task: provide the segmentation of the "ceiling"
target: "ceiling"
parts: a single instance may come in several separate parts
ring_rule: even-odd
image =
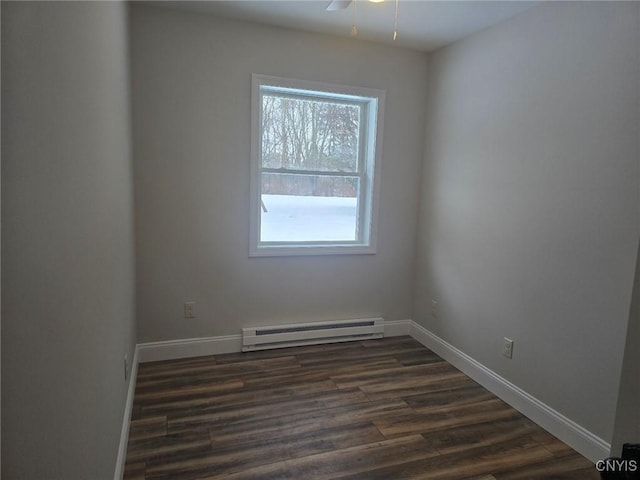
[[[175,0],[158,3],[164,7],[176,8],[283,27],[350,37],[355,5],[356,9],[355,21],[358,31],[357,38],[426,51],[431,51],[512,17],[540,3],[536,1],[487,1],[481,0],[463,1],[399,0],[398,17],[398,38],[393,42],[393,32],[395,0],[385,0],[381,3],[375,3],[365,0],[357,0],[344,10],[332,11],[325,10],[331,0],[268,0],[202,1]]]

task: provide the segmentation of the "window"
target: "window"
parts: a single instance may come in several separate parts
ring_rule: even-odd
[[[250,250],[251,256],[375,253],[377,192],[384,98],[384,92],[367,88],[346,87],[257,75],[253,75],[252,96],[252,156]]]

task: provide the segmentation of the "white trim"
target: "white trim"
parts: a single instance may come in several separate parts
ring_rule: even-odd
[[[270,76],[253,73],[252,77],[251,90],[251,144],[249,234],[249,257],[326,255],[353,254],[376,254],[377,245],[378,215],[385,100],[385,91],[371,88],[348,86],[319,82]],[[261,92],[263,87],[269,90],[295,90],[301,95],[308,95],[315,98],[338,98],[345,101],[361,103],[363,107],[363,118],[361,122],[361,135],[368,141],[362,142],[359,157],[359,167],[357,172],[338,173],[338,175],[352,176],[360,178],[358,226],[358,238],[352,241],[266,242],[260,242],[261,200],[261,179],[262,169],[260,157],[261,143]],[[330,171],[316,172],[321,175],[330,175],[334,173]],[[265,169],[281,173],[279,169]],[[314,174],[312,170],[304,174]]]
[[[208,337],[176,340],[144,343],[138,345],[139,353],[139,362],[142,363],[156,361],[211,355],[241,352],[241,335],[227,335],[229,336]]]
[[[248,327],[242,329],[242,352],[249,351],[328,343],[360,340],[378,338],[382,338],[384,334],[384,319],[380,317],[372,318],[351,319],[292,324],[285,324],[268,326]]]
[[[611,447],[609,443],[560,413],[475,360],[471,357],[415,322],[411,320],[410,335],[449,363],[457,368],[550,433],[564,442],[593,462],[608,457]]]
[[[276,244],[271,246],[264,244],[251,250],[250,257],[299,256],[339,255],[343,254],[347,255],[374,254],[377,252],[370,246],[355,243],[352,245],[337,245],[339,244],[321,246],[320,244],[314,244],[306,246],[299,244],[292,246],[282,246],[282,244]]]
[[[385,322],[384,330],[385,337],[409,335],[441,357],[556,437],[563,441],[593,462],[608,457],[610,452],[610,444],[502,377],[463,352],[412,320],[394,320]],[[123,475],[130,420],[132,409],[138,363],[219,354],[240,352],[242,345],[241,334],[215,337],[185,339],[137,344],[132,365],[120,443],[114,480],[121,480]]]
[[[391,337],[409,335],[410,333],[410,328],[412,321],[408,319],[403,320],[399,320],[385,321],[384,328],[384,337]]]
[[[134,356],[129,373],[129,382],[122,425],[121,434],[116,463],[116,467],[114,476],[114,480],[123,480],[129,434],[130,422],[132,413],[138,367],[139,349],[136,345]]]
[[[242,346],[241,334],[224,336],[196,338],[166,341],[143,343],[137,345],[136,352],[136,369],[137,362],[141,363],[209,355],[241,352]],[[409,335],[412,320],[400,320],[384,321],[384,337]]]

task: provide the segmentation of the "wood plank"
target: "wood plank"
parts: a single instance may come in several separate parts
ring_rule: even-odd
[[[438,375],[461,373],[444,361],[422,365],[405,366],[398,363],[397,366],[370,371],[366,370],[362,371],[344,373],[331,375],[331,378],[339,388],[359,387],[364,388],[382,384],[385,385],[392,383],[422,380],[426,377]]]
[[[208,431],[191,431],[181,434],[166,435],[165,429],[165,435],[145,438],[130,439],[127,452],[127,461],[137,462],[144,461],[168,461],[172,458],[182,456],[186,454],[201,453],[211,452],[212,448],[209,433]]]
[[[219,445],[210,452],[203,454],[184,455],[180,457],[147,463],[146,478],[156,480],[191,480],[213,475],[226,475],[231,472],[271,463],[273,458],[286,458],[286,447],[277,441],[270,440],[264,442],[256,443],[243,447],[231,444]]]
[[[135,400],[137,404],[144,404],[159,400],[186,398],[191,398],[197,396],[209,396],[221,392],[232,390],[238,390],[244,387],[244,382],[239,379],[231,379],[204,385],[200,385],[192,386],[186,385],[173,388],[161,388],[161,389],[136,393]]]
[[[375,466],[392,466],[401,463],[407,459],[417,459],[437,455],[435,451],[427,447],[422,437],[417,435],[383,441],[304,457],[291,460],[276,462],[263,467],[247,469],[232,475],[212,475],[205,480],[217,480],[223,478],[230,480],[267,478],[274,479],[328,479],[341,478],[347,474],[370,471]]]
[[[471,425],[510,418],[518,418],[522,415],[499,399],[495,398],[485,401],[466,405],[454,405],[441,409],[436,412],[422,413],[413,411],[408,413],[402,412],[395,415],[388,415],[383,418],[376,419],[374,423],[387,438],[391,438],[409,434],[429,432],[448,429],[465,425]]]
[[[210,427],[218,425],[230,425],[236,423],[246,424],[252,422],[257,422],[276,417],[286,416],[290,418],[294,415],[308,417],[311,412],[324,411],[333,408],[361,403],[367,400],[364,394],[357,389],[345,390],[334,389],[305,395],[297,395],[269,400],[234,404],[215,405],[208,408],[199,408],[197,414],[180,415],[179,412],[171,416],[172,428],[182,421],[187,424],[206,424]]]
[[[125,480],[267,479],[316,480],[347,478],[371,480],[416,478],[468,480],[567,479],[598,479],[592,464],[410,337],[383,339],[184,359],[143,364],[139,367],[125,468]]]
[[[370,400],[388,398],[410,398],[417,395],[429,394],[441,391],[452,391],[461,388],[467,388],[476,384],[468,377],[460,372],[449,374],[428,376],[421,382],[414,382],[398,384],[394,383],[378,385],[373,387],[368,386],[361,389]]]
[[[533,464],[529,464],[497,473],[495,475],[496,480],[514,480],[543,479],[582,480],[598,480],[601,478],[594,465],[584,458],[576,455],[572,455],[566,459],[554,458]]]
[[[471,384],[455,389],[439,390],[405,397],[405,401],[417,412],[423,413],[434,412],[440,409],[448,407],[452,405],[463,405],[493,399],[496,397],[478,384]]]
[[[297,398],[304,398],[314,395],[319,395],[329,392],[338,392],[337,388],[331,380],[306,384],[289,385],[285,387],[249,389],[245,387],[242,390],[222,393],[210,396],[200,396],[193,398],[162,399],[142,407],[142,412],[144,416],[163,414],[170,414],[174,412],[198,410],[202,413],[206,413],[209,409],[225,405],[236,405],[242,403],[267,402]],[[351,394],[354,389],[343,389]]]
[[[299,369],[300,365],[293,356],[273,358],[238,363],[220,364],[198,364],[194,366],[188,365],[181,366],[173,371],[165,369],[159,372],[151,372],[144,376],[138,378],[136,385],[136,391],[161,387],[167,385],[173,385],[177,382],[181,382],[186,379],[206,379],[215,379],[219,381],[253,375],[259,376],[279,371],[286,372]]]
[[[202,419],[192,422],[192,417],[183,417],[170,420],[168,428],[170,432],[178,432],[186,429],[205,425],[210,426],[214,431],[213,437],[216,443],[241,443],[258,439],[269,439],[292,435],[300,435],[315,431],[320,428],[335,428],[346,425],[372,421],[383,418],[389,415],[409,414],[411,410],[403,400],[384,400],[373,402],[367,401],[339,407],[293,415],[289,415],[287,411],[282,411],[278,416],[261,419],[253,419],[243,422],[229,423],[210,421]]]
[[[345,480],[373,480],[395,478],[409,479],[448,480],[454,480],[467,479],[476,476],[483,476],[506,467],[520,466],[538,463],[551,455],[542,446],[528,446],[520,448],[489,451],[483,451],[475,456],[469,456],[463,459],[446,456],[435,456],[401,464],[398,469],[388,467],[362,472],[356,475],[350,475],[339,477]]]
[[[444,455],[496,444],[515,442],[523,439],[530,443],[540,444],[534,440],[539,428],[527,419],[521,416],[515,416],[504,420],[494,420],[487,422],[431,431],[422,434],[426,441],[440,453]]]
[[[463,383],[470,385],[472,381],[465,375],[461,372],[456,371],[449,373],[435,373],[424,377],[408,378],[399,378],[393,381],[383,382],[370,382],[359,387],[373,399],[373,394],[380,396],[384,396],[383,394],[394,396],[403,396],[429,392],[436,388],[445,388],[444,385],[459,385]]]
[[[307,371],[324,370],[330,370],[333,376],[352,373],[355,371],[375,371],[381,369],[402,367],[402,365],[394,356],[355,357],[351,358],[347,361],[340,356],[331,355],[319,357],[311,361],[300,361],[300,365]]]
[[[167,416],[158,416],[154,417],[149,417],[130,421],[129,442],[145,439],[163,436],[167,434]]]
[[[146,466],[144,462],[140,462],[132,463],[126,462],[123,475],[123,480],[146,480]]]
[[[271,463],[273,458],[287,459],[306,456],[320,452],[337,450],[362,443],[368,443],[384,439],[378,430],[371,424],[363,423],[313,431],[301,435],[296,433],[287,436],[275,438],[252,438],[249,442],[242,444],[234,444],[214,442],[214,447],[209,453],[183,456],[159,462],[147,460],[147,478],[162,480],[177,478],[188,480],[210,474],[223,475],[266,464]]]

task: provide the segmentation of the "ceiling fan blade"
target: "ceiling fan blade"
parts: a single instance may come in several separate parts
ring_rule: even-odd
[[[326,8],[327,11],[333,11],[345,9],[352,3],[352,0],[332,0]]]

